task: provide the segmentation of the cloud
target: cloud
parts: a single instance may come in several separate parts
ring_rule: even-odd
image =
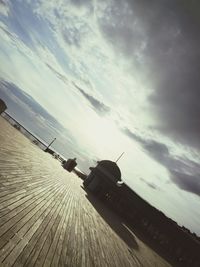
[[[141,181],[146,184],[146,185],[152,189],[156,190],[160,190],[160,188],[156,185],[153,183],[147,181],[143,178],[141,176],[140,181]]]
[[[47,63],[47,67],[61,80],[67,85],[74,85],[74,86],[78,91],[90,104],[94,110],[98,115],[103,116],[107,114],[111,111],[109,107],[102,102],[97,99],[90,94],[86,93],[83,89],[78,86],[72,81],[72,82],[64,75],[59,72],[53,67]],[[84,81],[85,84],[91,87],[90,83],[86,81],[86,82]]]
[[[0,14],[6,16],[10,15],[9,14],[9,5],[7,0],[0,0]]]
[[[104,15],[99,17],[99,23],[101,30],[105,37],[112,45],[118,54],[122,54],[132,65],[132,73],[136,73],[136,68],[140,69],[146,76],[146,80],[151,80],[150,85],[152,89],[151,95],[148,99],[154,119],[154,127],[162,133],[179,142],[200,149],[200,125],[199,121],[200,107],[199,103],[200,93],[199,87],[200,81],[199,71],[200,65],[200,55],[199,51],[200,41],[200,23],[198,11],[200,7],[199,1],[190,2],[157,0],[150,1],[132,0],[122,1],[108,2]]]
[[[29,113],[33,117],[38,120],[44,124],[44,122],[53,128],[60,130],[64,130],[63,126],[51,115],[32,97],[16,85],[14,83],[0,79],[0,92],[6,94],[9,100],[12,100],[12,105],[18,105],[14,108],[20,108],[26,111],[23,113]]]
[[[69,81],[67,77],[65,77],[67,76],[60,73],[60,72],[56,70],[53,66],[48,63],[46,63],[46,65],[58,78],[64,82],[64,83],[69,84]]]
[[[95,110],[97,114],[101,115],[101,116],[106,114],[110,112],[110,108],[103,103],[98,100],[91,95],[87,93],[82,89],[75,84],[74,85],[78,90],[92,106],[94,110]]]
[[[125,134],[130,138],[140,143],[147,153],[166,168],[170,174],[170,178],[172,182],[182,190],[190,192],[200,196],[200,164],[185,158],[178,158],[171,154],[169,148],[164,144],[154,140],[150,139],[146,139],[134,133],[125,127],[122,131]],[[142,178],[140,180],[144,182],[149,186],[153,188],[156,185],[149,183]]]
[[[200,175],[198,176],[193,176],[186,174],[181,173],[173,171],[171,177],[172,181],[180,188],[183,190],[193,193],[199,196],[200,196]]]
[[[136,141],[141,144],[146,151],[155,159],[161,163],[163,164],[169,156],[169,151],[168,147],[164,144],[154,140],[150,139],[146,139],[138,135],[127,128],[123,128],[122,131],[125,134],[132,139]]]

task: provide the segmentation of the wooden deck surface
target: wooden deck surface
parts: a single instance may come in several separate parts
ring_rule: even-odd
[[[33,144],[1,117],[0,118],[0,266],[59,266],[72,267],[76,266],[85,267],[104,267],[117,266],[122,267],[131,266],[158,267],[171,266],[149,248],[130,231],[116,215],[111,212],[100,202],[93,196],[87,194],[81,186],[82,182],[75,174],[66,172],[61,166],[59,162]]]

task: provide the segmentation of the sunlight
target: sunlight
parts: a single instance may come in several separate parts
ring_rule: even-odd
[[[114,160],[116,159],[119,154],[123,152],[123,148],[125,144],[123,139],[124,139],[122,134],[120,132],[112,118],[106,117],[107,118],[102,118],[96,115],[86,121],[84,121],[84,126],[82,126],[82,141],[83,141],[89,145],[91,149],[95,152],[97,156],[103,158],[108,157]]]

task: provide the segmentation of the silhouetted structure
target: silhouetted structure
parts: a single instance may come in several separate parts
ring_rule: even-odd
[[[0,114],[4,112],[7,108],[6,104],[5,103],[1,98],[0,101]]]
[[[103,160],[99,162],[98,162],[97,166],[93,168],[93,167],[90,168],[91,172],[88,176],[84,181],[83,183],[85,187],[87,187],[90,191],[94,192],[99,195],[101,195],[108,194],[116,185],[120,180],[121,182],[121,172],[119,168],[115,162],[107,160]]]
[[[91,172],[84,181],[83,185],[97,196],[103,200],[119,214],[124,218],[131,227],[135,228],[145,235],[148,239],[152,241],[155,245],[165,256],[176,264],[176,266],[193,267],[200,267],[200,242],[199,238],[184,227],[181,228],[178,224],[164,215],[163,213],[152,206],[138,195],[124,183],[122,183],[120,170],[115,162],[104,160],[98,163],[96,167],[90,168]]]
[[[44,150],[44,151],[52,155],[53,157],[53,155],[55,152],[55,151],[48,147]]]
[[[15,126],[13,127],[20,131],[20,126],[17,124],[12,125]]]
[[[74,170],[74,169],[77,165],[76,158],[72,159],[68,159],[66,162],[65,159],[62,163],[63,168],[70,172],[73,170]]]

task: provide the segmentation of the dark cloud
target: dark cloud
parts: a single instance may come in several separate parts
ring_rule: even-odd
[[[65,83],[68,84],[69,82],[69,81],[66,76],[65,76],[59,72],[49,64],[47,62],[46,65],[57,77]]]
[[[164,144],[151,139],[146,139],[139,136],[131,131],[127,128],[123,128],[122,132],[132,139],[140,143],[147,153],[165,167],[169,171],[171,180],[174,183],[181,189],[195,194],[200,196],[200,164],[192,161],[185,158],[178,158],[172,155],[168,147]],[[140,180],[144,182],[149,186],[154,189],[155,185],[150,183],[142,178]]]
[[[140,182],[141,181],[147,185],[149,187],[155,190],[160,190],[158,186],[157,186],[153,183],[147,181],[143,178],[140,178]]]
[[[133,139],[142,145],[143,148],[154,158],[161,163],[166,163],[166,160],[169,156],[169,151],[168,147],[164,144],[151,139],[145,139],[134,133],[127,128],[122,129],[123,134],[124,133],[129,137]]]
[[[98,100],[91,95],[85,92],[83,89],[78,86],[73,82],[72,83],[75,87],[84,97],[90,103],[92,107],[95,111],[97,114],[101,115],[101,116],[106,114],[110,112],[110,108],[103,103]],[[65,76],[58,72],[58,71],[48,64],[46,64],[49,69],[60,79],[67,84],[69,83],[69,81],[66,76]]]
[[[195,194],[199,196],[200,196],[200,175],[198,176],[193,176],[186,174],[181,173],[173,171],[171,177],[172,181],[180,188],[184,190]]]
[[[154,86],[154,91],[149,100],[152,106],[157,124],[157,129],[180,142],[200,149],[200,106],[199,102],[200,94],[200,77],[199,73],[200,65],[200,10],[200,1],[182,1],[154,0],[150,1],[144,0],[132,0],[122,1],[119,0],[114,2],[113,6],[108,7],[104,17],[99,19],[100,27],[105,37],[112,43],[114,48],[125,56],[133,61],[133,66],[138,65],[143,70],[145,69]]]
[[[7,6],[7,4],[5,0],[0,0],[0,5],[5,6]]]
[[[7,36],[13,40],[15,39],[14,35],[7,30],[2,26],[0,25],[1,32],[2,30]]]
[[[75,84],[74,85],[78,90],[92,106],[96,113],[97,113],[102,116],[103,115],[104,115],[110,112],[110,108],[103,103],[98,100],[91,95],[87,93],[81,88]]]

